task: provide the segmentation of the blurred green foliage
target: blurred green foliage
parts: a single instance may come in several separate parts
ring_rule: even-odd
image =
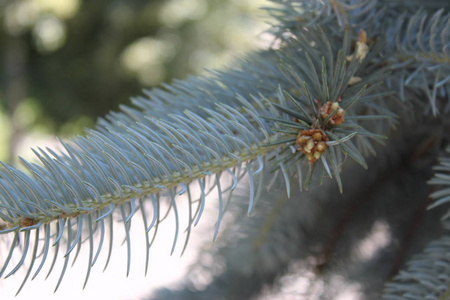
[[[0,0],[0,127],[0,159],[13,164],[24,143],[24,137],[32,132],[63,136],[69,136],[81,133],[83,128],[94,126],[96,118],[118,108],[119,104],[129,104],[130,97],[142,94],[142,89],[152,87],[175,78],[184,78],[189,74],[201,74],[205,68],[224,66],[234,56],[255,49],[255,36],[266,28],[262,20],[260,6],[267,3],[262,0],[99,0],[92,1],[73,0]],[[26,148],[36,145],[33,141]]]
[[[71,0],[10,0],[0,2],[0,71],[0,99],[2,107],[9,115],[16,110],[22,100],[27,99],[38,106],[42,113],[37,114],[36,122],[52,124],[58,131],[65,122],[77,120],[82,116],[93,118],[103,115],[112,109],[117,109],[119,103],[127,103],[130,97],[141,93],[142,88],[148,88],[173,78],[184,78],[188,74],[198,74],[206,66],[210,67],[222,64],[233,54],[254,48],[254,37],[261,29],[261,20],[257,18],[258,8],[264,1],[182,0],[99,0],[93,1]],[[82,125],[89,123],[83,120]]]

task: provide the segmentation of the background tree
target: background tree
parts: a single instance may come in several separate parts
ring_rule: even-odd
[[[183,78],[190,74],[201,74],[205,67],[223,66],[235,54],[251,50],[256,44],[253,39],[249,40],[247,35],[255,35],[262,22],[256,20],[255,13],[259,3],[225,1],[183,0],[161,1],[89,1],[22,0],[18,1],[4,1],[0,3],[0,16],[3,22],[0,28],[1,58],[0,67],[3,71],[0,78],[1,104],[7,115],[16,116],[18,107],[29,106],[37,111],[34,125],[12,118],[11,150],[6,151],[10,156],[6,161],[15,159],[16,146],[22,135],[31,125],[43,127],[49,133],[56,132],[65,136],[80,133],[85,126],[92,127],[96,118],[118,108],[119,104],[129,104],[130,95],[140,95],[143,89],[152,87],[175,78]]]

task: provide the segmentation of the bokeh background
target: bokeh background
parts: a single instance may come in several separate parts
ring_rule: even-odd
[[[73,0],[0,0],[0,160],[13,163],[17,154],[21,154],[37,139],[55,135],[66,137],[81,133],[84,127],[93,127],[96,119],[111,110],[117,110],[120,104],[128,104],[130,97],[142,94],[142,89],[147,89],[175,78],[184,78],[190,74],[203,74],[205,68],[224,67],[234,58],[258,47],[263,40],[255,38],[267,27],[260,7],[269,3],[261,0],[99,0],[92,1]]]
[[[19,155],[32,160],[31,147],[56,147],[56,136],[66,138],[83,133],[83,128],[95,126],[95,120],[111,110],[117,110],[120,104],[129,104],[131,96],[142,95],[142,89],[150,89],[174,78],[184,79],[189,75],[205,74],[205,68],[226,68],[233,59],[261,47],[266,47],[269,38],[259,34],[268,28],[266,14],[258,8],[271,4],[262,0],[99,0],[92,1],[74,0],[0,0],[0,160],[14,165]],[[156,245],[151,258],[149,276],[143,277],[144,246],[139,247],[139,237],[137,242],[140,253],[135,253],[130,277],[125,277],[126,249],[117,241],[113,262],[103,275],[100,267],[93,271],[85,292],[81,292],[86,266],[78,262],[73,269],[69,269],[59,291],[52,294],[58,278],[58,270],[45,282],[43,273],[26,286],[16,299],[134,299],[150,293],[151,289],[165,286],[183,276],[186,267],[195,255],[195,240],[181,260],[177,254],[169,258],[171,242],[163,241],[166,234],[162,231],[161,245]],[[0,279],[0,299],[12,299],[24,276],[22,271],[8,279]],[[170,225],[166,229],[171,241],[172,235]],[[205,232],[211,233],[211,223]],[[213,238],[210,233],[205,239]],[[0,247],[4,254],[6,249]]]

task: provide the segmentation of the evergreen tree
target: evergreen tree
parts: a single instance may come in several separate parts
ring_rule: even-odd
[[[175,215],[176,224],[172,252],[178,244],[182,229],[177,206],[183,200],[190,204],[185,248],[192,228],[200,221],[207,202],[216,200],[218,215],[213,238],[220,236],[212,246],[200,253],[214,256],[213,265],[202,264],[202,256],[191,272],[211,272],[211,282],[200,289],[194,279],[186,279],[185,290],[159,290],[149,299],[248,299],[268,293],[278,298],[283,296],[283,287],[296,280],[295,298],[303,299],[334,299],[348,286],[358,287],[359,299],[445,299],[449,296],[450,266],[448,258],[448,232],[441,221],[446,219],[450,197],[450,148],[446,151],[450,129],[449,109],[450,75],[449,53],[450,5],[441,1],[350,0],[310,1],[277,0],[278,7],[268,9],[277,21],[271,29],[274,39],[272,47],[249,56],[227,70],[213,71],[206,77],[193,77],[151,90],[146,96],[132,99],[134,107],[123,107],[98,122],[97,128],[62,145],[66,151],[35,149],[40,165],[22,160],[26,172],[4,164],[0,174],[0,211],[2,242],[9,243],[10,251],[0,266],[0,276],[10,277],[23,265],[27,255],[31,257],[24,282],[39,273],[43,265],[60,251],[64,264],[57,287],[63,278],[68,263],[81,247],[89,248],[88,268],[85,283],[105,241],[113,239],[114,217],[118,215],[127,234],[126,243],[129,249],[131,221],[140,216],[144,221],[147,253],[159,226],[168,212]],[[10,267],[11,255],[21,251],[19,264]],[[371,252],[364,248],[366,241],[379,243]],[[170,212],[159,210],[162,203],[168,203]],[[369,238],[382,232],[383,238]],[[235,218],[225,219],[233,210]],[[101,243],[93,243],[99,234]]]

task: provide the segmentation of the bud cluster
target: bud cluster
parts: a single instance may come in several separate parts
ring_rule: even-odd
[[[309,163],[313,163],[318,160],[325,151],[327,147],[326,143],[329,139],[324,132],[320,129],[311,129],[309,130],[305,130],[299,133],[297,137],[296,143],[299,147],[298,150],[305,154],[306,158],[308,159]]]
[[[330,118],[328,122],[332,125],[338,125],[343,123],[344,121],[345,113],[344,109],[340,107],[338,102],[327,102],[321,107],[320,107],[319,111],[322,118],[325,119],[334,111],[336,111],[332,117]]]

